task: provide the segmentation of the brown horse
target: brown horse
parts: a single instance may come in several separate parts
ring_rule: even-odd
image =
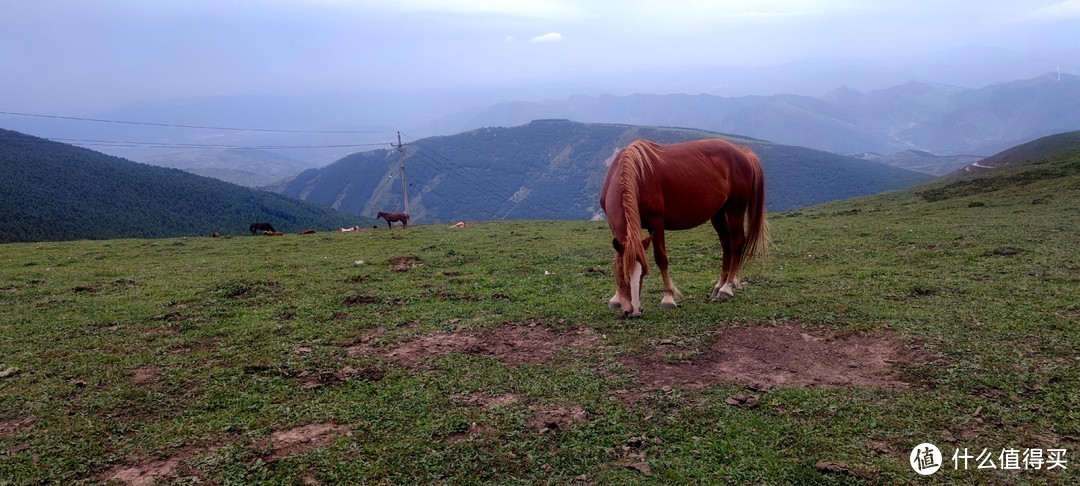
[[[276,231],[273,226],[268,223],[262,222],[255,222],[250,225],[249,229],[253,237],[259,231],[269,231],[273,232]]]
[[[649,271],[645,252],[651,242],[654,246],[654,258],[661,271],[664,287],[662,308],[676,308],[675,295],[681,296],[668,274],[668,257],[665,246],[665,230],[692,229],[710,220],[719,237],[723,252],[721,274],[711,293],[712,300],[724,300],[732,296],[739,285],[739,272],[742,261],[756,255],[764,257],[768,238],[765,218],[764,177],[759,158],[748,148],[713,139],[662,146],[645,140],[637,140],[621,151],[613,159],[600,194],[600,204],[608,218],[616,253],[615,262],[616,294],[608,301],[611,308],[621,308],[628,317],[641,317],[641,287],[644,277]],[[642,228],[648,229],[650,236],[642,238]]]
[[[401,222],[403,227],[407,227],[408,223],[409,217],[407,213],[394,213],[378,212],[376,219],[384,219],[387,223],[389,229],[392,229],[392,222]]]

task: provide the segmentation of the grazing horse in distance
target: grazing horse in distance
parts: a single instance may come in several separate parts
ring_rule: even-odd
[[[253,237],[260,231],[268,231],[273,232],[277,231],[269,223],[261,222],[251,223],[249,229]]]
[[[646,253],[649,243],[653,244],[654,258],[662,274],[664,289],[661,307],[676,308],[675,295],[681,295],[669,276],[664,231],[692,229],[710,220],[719,238],[723,250],[721,274],[711,293],[711,299],[718,301],[732,297],[740,285],[739,273],[742,262],[756,255],[764,258],[768,239],[764,197],[765,181],[759,158],[752,150],[722,140],[712,139],[661,146],[645,140],[636,140],[616,155],[607,173],[600,196],[600,204],[606,215],[613,237],[612,243],[616,253],[615,262],[616,293],[609,301],[610,308],[621,308],[627,317],[640,317],[642,313],[641,290],[643,280],[648,271]],[[642,239],[642,228],[647,229],[651,235]]]
[[[407,227],[408,225],[409,217],[407,213],[394,213],[378,212],[376,219],[384,219],[387,223],[389,229],[392,229],[392,222],[401,222],[403,227]]]

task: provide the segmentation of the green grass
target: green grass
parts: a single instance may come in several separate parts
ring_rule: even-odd
[[[93,241],[0,245],[0,369],[17,368],[18,374],[0,379],[0,484],[96,482],[112,467],[181,456],[180,469],[167,482],[253,483],[428,482],[568,483],[580,476],[599,483],[967,483],[1000,482],[1076,484],[1080,430],[1080,160],[1064,156],[994,175],[772,215],[772,260],[746,269],[750,284],[727,303],[706,300],[720,264],[717,239],[708,227],[668,235],[673,277],[687,297],[675,311],[661,311],[659,277],[647,278],[645,318],[624,321],[605,307],[612,292],[610,234],[605,224],[586,222],[515,222],[476,224],[464,229],[429,227],[306,236]],[[778,388],[764,394],[758,407],[745,409],[723,403],[743,385],[722,383],[698,392],[678,388],[626,404],[613,392],[633,386],[633,374],[617,358],[647,353],[663,338],[687,346],[710,342],[717,330],[739,323],[767,326],[788,321],[838,331],[893,332],[922,350],[929,362],[899,365],[910,390],[851,388]],[[604,335],[603,345],[583,354],[560,354],[551,363],[513,366],[474,353],[440,355],[417,369],[374,356],[349,356],[345,349],[373,329],[384,327],[383,343],[397,343],[442,330],[487,328],[530,321],[558,330],[585,327]],[[955,447],[998,450],[1008,447],[1067,448],[1068,471],[952,471],[951,454]],[[311,423],[339,423],[352,431],[319,448],[273,461],[265,454],[271,433]],[[583,408],[589,421],[541,435],[532,424],[537,410],[552,405]],[[949,465],[927,480],[915,475],[906,462],[911,448],[922,441],[941,446]],[[382,378],[355,378],[313,389],[304,389],[297,375],[344,369],[379,369]],[[516,403],[486,409],[454,398],[469,395],[518,396]],[[814,467],[820,461],[842,461],[851,473],[822,473]],[[418,257],[423,263],[405,272],[393,272],[395,257]],[[131,380],[137,367],[153,366],[160,374],[143,384]],[[648,462],[651,476],[623,466],[627,460]]]

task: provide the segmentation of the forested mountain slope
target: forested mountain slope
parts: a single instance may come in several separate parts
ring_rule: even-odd
[[[269,221],[277,230],[292,232],[308,229],[330,229],[357,224],[360,219],[322,207],[180,171],[137,163],[85,149],[0,129],[0,242],[158,237],[221,234],[244,234],[253,221]]]

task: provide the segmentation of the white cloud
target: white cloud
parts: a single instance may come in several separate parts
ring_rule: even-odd
[[[1043,6],[1031,12],[1031,17],[1038,19],[1071,19],[1080,18],[1080,0],[1065,0],[1054,4]]]
[[[549,33],[534,37],[529,40],[530,43],[538,43],[557,42],[561,42],[563,38],[562,34],[557,32]]]
[[[475,14],[493,14],[524,18],[567,19],[581,18],[584,14],[582,9],[573,3],[562,0],[396,0],[392,1],[378,0],[354,0],[358,4],[381,9],[405,11]],[[344,4],[350,3],[340,0],[335,0]],[[329,0],[316,0],[325,2]]]

